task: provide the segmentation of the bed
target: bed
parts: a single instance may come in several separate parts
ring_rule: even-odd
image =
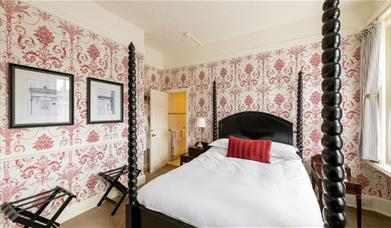
[[[223,139],[232,136],[248,139],[270,139],[275,143],[283,146],[279,154],[273,153],[271,164],[266,164],[254,161],[227,157],[228,139],[224,145],[220,144],[212,147],[202,155],[188,163],[150,182],[139,190],[137,199],[139,203],[149,210],[165,215],[195,227],[322,227],[323,223],[318,204],[310,183],[308,175],[302,163],[300,149],[296,149],[284,151],[284,147],[293,148],[293,123],[271,114],[260,112],[240,112],[226,117],[218,122],[218,136]],[[301,83],[302,77],[299,73],[298,90],[302,90]],[[217,106],[213,101],[213,107]],[[297,108],[301,113],[301,107]],[[297,100],[301,100],[300,95]],[[302,125],[299,120],[298,125]]]
[[[213,147],[192,161],[155,179],[140,189],[138,195],[138,202],[149,209],[166,215],[196,227],[324,227],[318,203],[310,183],[308,175],[300,159],[294,160],[288,160],[280,159],[268,164],[243,159],[229,158],[225,157],[226,149],[218,147]]]
[[[295,148],[292,155],[282,149],[280,156],[273,156],[271,165],[248,160],[226,157],[228,142],[223,146],[213,146],[206,152],[191,162],[155,179],[138,190],[137,203],[143,207],[140,218],[141,227],[149,227],[162,226],[151,222],[161,221],[162,218],[168,217],[181,226],[212,227],[322,227],[323,223],[318,203],[310,183],[308,175],[301,160],[302,148],[302,72],[299,72],[297,83],[297,131],[293,132],[293,123],[272,114],[262,112],[250,111],[236,113],[217,121],[216,112],[213,111],[214,126],[213,130],[215,139],[225,139],[231,136],[246,139],[268,139],[290,148]],[[213,83],[213,110],[216,110],[216,83]],[[145,212],[158,216],[159,219],[144,219]],[[293,147],[293,136],[296,132],[296,143],[300,148]],[[300,216],[304,214],[308,216]]]
[[[140,190],[140,194],[138,198],[137,179],[137,160],[136,141],[137,137],[136,104],[136,65],[134,44],[129,45],[129,82],[128,86],[129,132],[128,182],[129,190],[129,201],[126,208],[126,228],[151,227],[169,227],[220,226],[275,226],[320,227],[322,223],[314,194],[311,190],[308,177],[300,161],[281,161],[266,165],[255,164],[239,159],[228,159],[215,148],[182,167],[158,178]],[[342,146],[342,125],[340,121],[342,114],[341,108],[340,79],[341,67],[339,63],[341,54],[339,48],[341,39],[339,34],[340,24],[338,19],[340,15],[338,0],[327,0],[323,3],[322,50],[322,77],[323,103],[322,116],[323,121],[322,128],[323,135],[322,142],[324,149],[322,153],[324,178],[323,183],[323,200],[324,204],[323,217],[325,227],[344,227],[346,223],[345,208],[345,194]],[[262,138],[293,145],[293,134],[292,123],[267,113],[251,112],[235,114],[217,122],[216,105],[213,106],[213,138],[217,139],[231,135],[248,138]],[[302,84],[299,73],[298,86],[296,144],[299,150],[297,155],[302,156],[302,100]],[[174,195],[172,187],[183,188],[182,196]],[[190,180],[181,182],[172,180],[184,175]],[[194,186],[194,182],[207,186],[211,189]],[[257,197],[242,197],[247,192]],[[216,91],[214,82],[213,99],[215,103]],[[164,193],[164,197],[153,197],[153,195]],[[213,203],[217,198],[220,203],[213,207]],[[221,172],[212,172],[218,166]],[[252,170],[252,175],[248,175],[248,169]],[[264,191],[260,197],[256,194]],[[234,197],[239,193],[241,197]]]

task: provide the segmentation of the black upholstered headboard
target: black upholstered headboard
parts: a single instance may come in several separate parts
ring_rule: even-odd
[[[227,138],[231,135],[241,138],[250,139],[269,139],[273,141],[293,145],[293,124],[286,120],[274,115],[262,112],[249,111],[247,112],[242,112],[231,115],[221,119],[218,123],[219,138]]]

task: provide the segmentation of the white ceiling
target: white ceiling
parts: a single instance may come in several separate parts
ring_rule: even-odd
[[[98,3],[105,8],[137,25],[145,31],[145,39],[147,44],[152,47],[162,51],[184,45],[196,45],[184,39],[182,34],[188,30],[204,44],[215,42],[244,34],[250,33],[290,22],[294,17],[294,21],[319,14],[321,10],[319,2],[168,2],[123,2],[103,1]]]
[[[115,14],[127,20],[145,31],[145,44],[159,51],[166,56],[178,56],[179,52],[189,52],[203,48],[188,39],[184,38],[183,33],[189,31],[205,46],[212,45],[219,42],[284,25],[302,21],[307,18],[312,18],[321,15],[321,7],[322,1],[271,1],[249,2],[204,2],[183,1],[179,2],[165,1],[154,2],[144,1],[99,1],[98,4]],[[342,4],[342,9],[353,9],[358,7],[365,8],[372,7],[372,5],[366,1],[349,1]],[[295,27],[301,25],[296,23]]]

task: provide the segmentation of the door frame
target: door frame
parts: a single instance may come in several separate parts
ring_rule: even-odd
[[[190,112],[189,98],[190,88],[182,88],[180,89],[175,89],[165,90],[168,94],[173,93],[181,93],[185,92],[186,94],[186,151],[188,150],[189,146],[189,125],[190,115],[189,110]]]

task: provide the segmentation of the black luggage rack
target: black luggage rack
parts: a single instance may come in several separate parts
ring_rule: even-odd
[[[12,222],[22,224],[25,228],[29,227],[36,228],[45,228],[52,227],[56,228],[61,225],[55,221],[60,215],[66,207],[75,196],[71,193],[61,187],[57,186],[57,187],[51,190],[29,197],[9,203],[6,202],[1,205],[1,210]],[[50,203],[51,201],[59,199],[64,197],[63,203],[60,207],[50,219],[45,218],[40,215]],[[36,212],[32,212],[33,208],[37,208]]]
[[[106,201],[115,206],[114,207],[114,208],[111,214],[111,215],[115,215],[116,212],[124,199],[128,192],[128,188],[123,185],[119,180],[120,176],[128,172],[128,167],[129,166],[125,165],[124,166],[103,172],[98,173],[98,176],[102,177],[103,179],[109,183],[109,185],[106,191],[97,205],[98,207],[102,205],[103,201]],[[109,193],[112,189],[113,187],[117,189],[122,195],[119,201],[116,201],[108,197],[107,197]],[[137,170],[137,175],[142,171],[138,170]]]

